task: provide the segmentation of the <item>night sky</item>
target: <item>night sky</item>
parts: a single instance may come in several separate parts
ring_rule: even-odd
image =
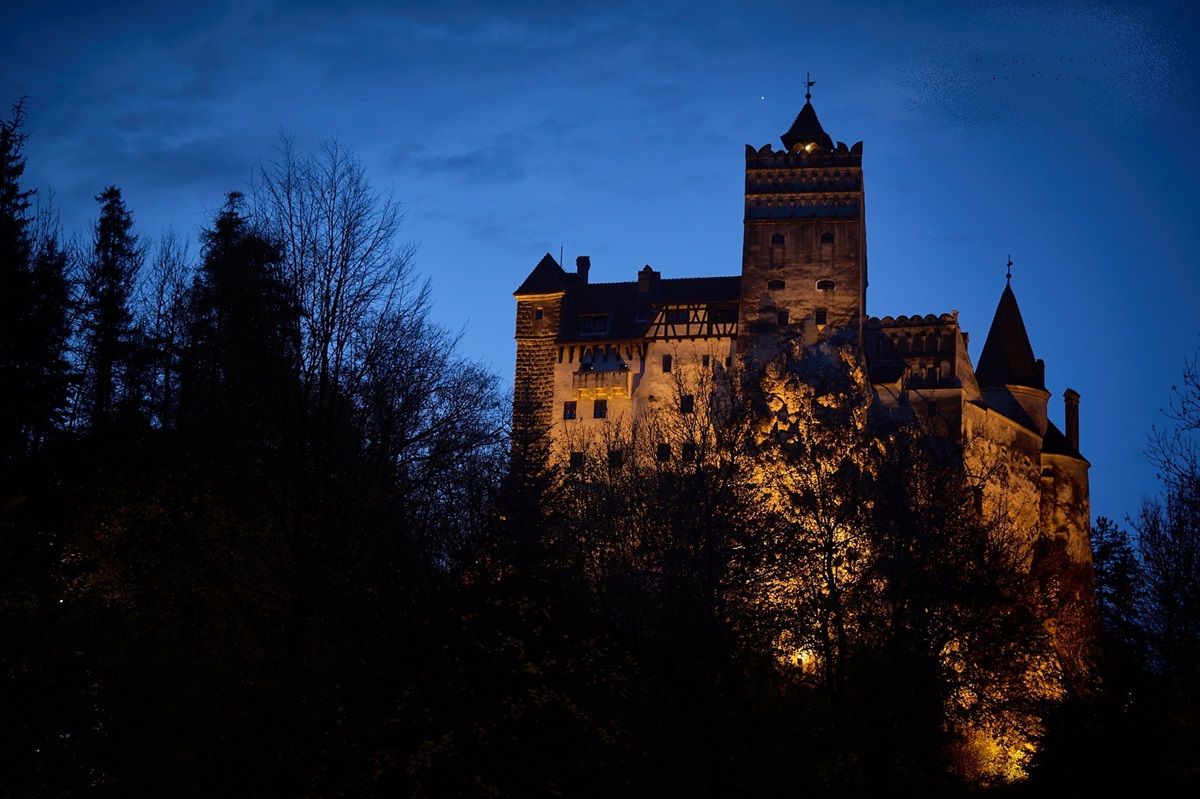
[[[729,3],[591,2],[553,3],[157,2],[21,3],[0,27],[0,103],[27,96],[27,183],[58,208],[65,234],[87,237],[102,188],[118,184],[146,242],[172,227],[198,252],[197,235],[229,190],[245,190],[259,161],[270,160],[282,134],[307,151],[333,136],[363,159],[375,184],[405,202],[407,235],[420,244],[416,267],[432,280],[437,320],[464,331],[460,347],[512,381],[514,290],[544,254],[591,255],[593,282],[628,281],[647,262],[667,277],[738,274],[741,260],[744,144],[776,146],[804,102],[805,73],[813,75],[813,105],[833,141],[864,142],[870,276],[868,310],[873,316],[957,312],[977,358],[1004,284],[1006,260],[1036,356],[1045,359],[1052,419],[1062,427],[1062,392],[1070,386],[1081,394],[1081,448],[1092,464],[1092,513],[1123,520],[1158,484],[1142,452],[1184,364],[1200,350],[1200,208],[1196,132],[1200,127],[1200,27],[1194,0],[1140,4],[1016,3],[843,3]]]

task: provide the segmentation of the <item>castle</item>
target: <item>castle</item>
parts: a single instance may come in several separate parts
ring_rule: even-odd
[[[739,277],[668,278],[646,265],[633,282],[589,283],[590,258],[578,257],[575,272],[568,272],[547,253],[516,291],[516,388],[524,403],[513,422],[517,441],[522,427],[547,430],[559,449],[582,433],[599,431],[616,419],[638,417],[660,402],[677,402],[686,414],[695,397],[671,391],[673,370],[763,363],[791,342],[810,344],[834,336],[857,341],[878,401],[932,423],[963,445],[969,468],[984,475],[980,501],[1003,514],[1090,577],[1088,461],[1079,452],[1079,394],[1068,388],[1064,395],[1065,434],[1049,420],[1043,361],[1035,358],[1011,284],[1005,286],[981,352],[973,365],[957,314],[869,317],[866,312],[867,252],[861,142],[849,147],[828,137],[806,93],[806,103],[782,140],[784,149],[746,147],[743,260]],[[1073,592],[1077,601],[1091,604],[1086,579]],[[688,458],[690,453],[664,451],[658,456]]]

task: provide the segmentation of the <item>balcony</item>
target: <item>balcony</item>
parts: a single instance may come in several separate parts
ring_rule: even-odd
[[[583,370],[572,373],[572,386],[577,398],[626,398],[630,397],[631,375],[630,369],[625,368],[613,370]]]

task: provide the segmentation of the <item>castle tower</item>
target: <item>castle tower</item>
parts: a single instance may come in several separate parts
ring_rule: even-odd
[[[568,275],[548,252],[514,293],[517,303],[515,335],[517,346],[514,392],[513,445],[515,453],[529,451],[532,444],[547,432],[553,422],[555,343],[561,322]],[[586,268],[581,268],[582,278],[586,280]]]
[[[1043,360],[1036,359],[1014,294],[1009,283],[1003,291],[975,371],[977,380],[987,405],[1044,436],[1048,426],[1047,408],[1050,394],[1045,388]]]
[[[806,103],[790,129],[780,138],[786,149],[774,151],[768,143],[757,151],[747,144],[743,257],[738,350],[758,363],[769,359],[787,340],[799,339],[808,344],[835,334],[860,336],[864,320],[867,279],[865,215],[862,169],[862,141],[849,148],[842,141],[835,144],[822,127],[806,93]]]

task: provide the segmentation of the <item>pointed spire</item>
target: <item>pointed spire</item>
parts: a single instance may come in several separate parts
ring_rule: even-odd
[[[833,141],[823,129],[811,104],[811,88],[815,83],[806,73],[806,103],[788,131],[781,136],[781,140],[788,151],[802,150],[806,152],[812,152],[820,150],[828,152],[834,149]]]
[[[547,253],[541,260],[522,284],[513,295],[549,294],[563,291],[563,287],[565,272],[551,254]]]
[[[975,371],[980,387],[1008,385],[1018,385],[1045,390],[1042,364],[1035,358],[1018,305],[1010,284],[1006,284],[996,311]]]

